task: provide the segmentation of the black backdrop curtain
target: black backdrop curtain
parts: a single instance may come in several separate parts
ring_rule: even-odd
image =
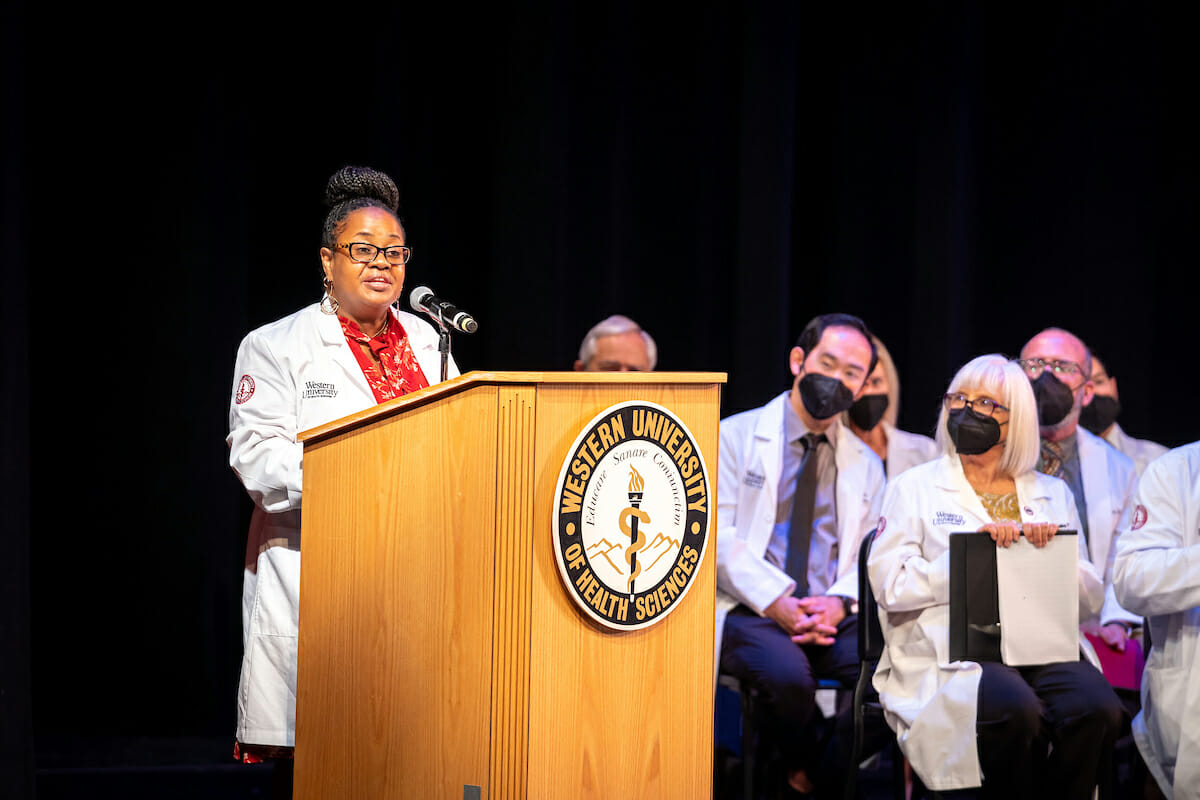
[[[516,9],[439,4],[330,7],[311,20],[197,6],[182,25],[91,10],[63,29],[54,9],[10,11],[4,56],[5,214],[5,538],[0,583],[33,606],[5,627],[8,652],[29,653],[20,636],[32,629],[32,655],[4,661],[3,681],[19,689],[32,678],[32,711],[5,717],[5,741],[21,741],[22,717],[41,735],[213,735],[231,732],[240,642],[240,568],[249,503],[226,465],[226,416],[236,344],[247,331],[319,298],[318,241],[324,180],[344,163],[375,165],[396,177],[413,256],[405,285],[427,284],[477,315],[481,332],[454,342],[463,369],[569,369],[582,335],[597,319],[620,311],[641,322],[659,342],[661,370],[725,370],[724,414],[761,404],[787,386],[787,351],[807,318],[832,309],[860,314],[892,349],[905,384],[900,426],[930,433],[939,396],[956,368],[980,352],[1015,353],[1036,330],[1056,323],[1082,335],[1119,375],[1127,430],[1174,446],[1198,437],[1193,415],[1180,414],[1194,390],[1189,361],[1195,133],[1188,107],[1194,70],[1183,18],[1155,4],[1115,2],[1023,10],[969,3],[821,7],[784,2],[699,3],[667,9],[644,3],[526,3]]]
[[[27,391],[29,374],[27,249],[23,234],[25,218],[22,159],[26,135],[18,115],[11,113],[22,106],[25,89],[19,67],[23,50],[22,33],[17,26],[0,24],[0,52],[4,53],[0,82],[0,218],[4,225],[0,245],[3,249],[3,288],[0,292],[0,503],[0,737],[0,798],[21,798],[33,795],[33,764],[30,641],[30,532],[29,397]]]

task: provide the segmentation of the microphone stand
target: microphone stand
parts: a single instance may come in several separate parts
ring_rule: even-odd
[[[448,377],[448,365],[451,352],[451,342],[450,331],[457,316],[453,317],[448,321],[445,315],[445,307],[455,310],[457,315],[465,318],[471,325],[463,332],[472,333],[478,326],[469,315],[458,311],[444,302],[426,304],[426,300],[435,299],[428,287],[418,287],[410,297],[410,304],[415,310],[424,314],[436,322],[439,329],[440,381],[446,381]]]
[[[443,382],[447,380],[448,374],[448,363],[451,351],[450,327],[443,321],[440,310],[436,317],[436,321],[439,327],[439,345],[438,347],[440,355],[440,381]]]

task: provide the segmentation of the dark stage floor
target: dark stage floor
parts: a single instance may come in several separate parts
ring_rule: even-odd
[[[272,765],[243,765],[232,760],[232,737],[174,739],[128,738],[109,739],[39,738],[37,742],[37,800],[82,800],[86,798],[121,798],[125,800],[198,800],[218,797],[233,800],[270,798]]]
[[[133,738],[127,739],[39,739],[37,743],[37,800],[74,800],[116,798],[123,800],[208,800],[266,799],[271,797],[272,765],[241,765],[231,759],[229,737],[212,738],[170,739]],[[715,761],[714,800],[742,800],[740,761],[735,750],[718,740]],[[892,788],[893,772],[889,753],[885,752],[859,772],[859,797],[865,800],[889,800],[894,797]],[[1128,775],[1120,774],[1117,798],[1141,798],[1143,793],[1130,790]]]
[[[272,765],[239,765],[230,757],[231,741],[228,737],[212,738],[166,739],[137,738],[117,739],[39,739],[37,745],[37,800],[93,800],[97,798],[120,798],[124,800],[208,800],[266,799],[271,797]],[[741,800],[740,762],[736,754],[719,747],[717,754],[718,772],[714,800]],[[892,797],[889,782],[892,774],[888,762],[882,762],[874,769],[862,771],[860,781],[864,800],[886,800]]]

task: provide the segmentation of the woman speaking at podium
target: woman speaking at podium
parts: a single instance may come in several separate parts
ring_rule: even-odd
[[[230,411],[230,463],[255,504],[247,543],[242,610],[244,651],[238,694],[237,754],[244,762],[290,757],[294,739],[300,551],[302,445],[297,442],[297,433],[430,385],[440,374],[438,336],[431,324],[393,307],[401,295],[410,249],[398,214],[398,189],[386,174],[367,168],[345,167],[330,178],[324,195],[328,211],[322,233],[323,298],[314,304],[247,334],[238,349]],[[450,377],[459,374],[456,365],[449,364]]]
[[[969,790],[969,795],[990,798],[1046,798],[1087,800],[1105,773],[1123,716],[1122,707],[1100,671],[1081,659],[1019,668],[996,662],[951,661],[949,655],[949,538],[955,532],[986,530],[1001,548],[1011,545],[1021,533],[1035,546],[1045,546],[1060,526],[1079,530],[1079,518],[1071,492],[1063,481],[1034,471],[1039,449],[1037,410],[1030,383],[1019,366],[999,355],[976,357],[958,372],[944,397],[936,435],[943,457],[910,469],[888,484],[869,561],[870,582],[878,602],[886,646],[873,679],[889,724],[897,733],[903,752],[928,788],[938,791]],[[1079,554],[1077,581],[1081,617],[1098,609],[1103,599],[1103,584],[1084,553]]]

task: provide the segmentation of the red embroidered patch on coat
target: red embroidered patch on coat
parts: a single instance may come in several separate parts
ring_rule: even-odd
[[[255,383],[252,377],[245,373],[240,380],[235,395],[235,400],[236,404],[243,404],[253,396],[255,388]]]
[[[1144,526],[1148,520],[1148,512],[1144,505],[1138,504],[1134,511],[1132,521],[1132,530],[1137,530]]]
[[[886,526],[886,521],[885,517],[881,516],[878,522],[876,532],[876,536],[882,534]]]

